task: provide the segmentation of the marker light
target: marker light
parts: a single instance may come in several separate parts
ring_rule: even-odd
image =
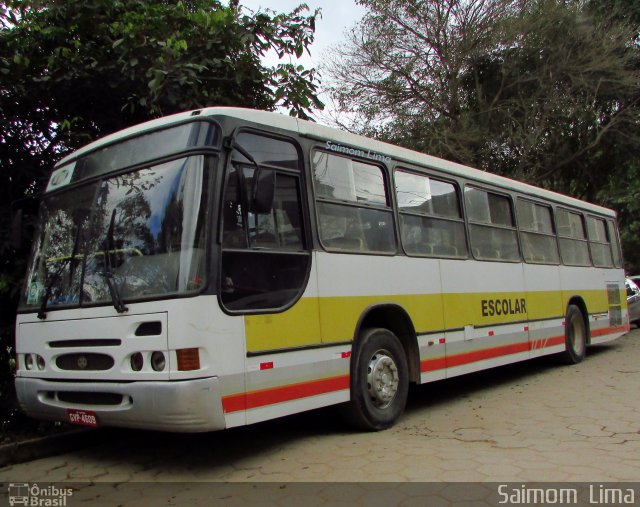
[[[143,355],[139,352],[135,352],[137,353],[132,354],[130,361],[131,366],[132,370],[137,371],[141,371],[143,367],[144,361]]]
[[[198,348],[189,348],[187,349],[178,349],[176,352],[177,356],[178,368],[179,371],[189,371],[201,369],[200,368],[199,352]]]
[[[151,357],[151,363],[153,370],[159,372],[164,370],[166,365],[165,355],[160,351],[154,351]]]

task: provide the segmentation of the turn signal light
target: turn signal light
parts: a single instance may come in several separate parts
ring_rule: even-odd
[[[178,371],[189,371],[201,369],[200,368],[199,352],[198,348],[190,348],[186,349],[180,349],[176,350],[178,367]]]

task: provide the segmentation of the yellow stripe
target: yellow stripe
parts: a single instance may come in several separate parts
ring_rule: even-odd
[[[318,305],[319,305],[319,298],[303,298],[292,307],[283,313],[262,315],[251,315],[245,316],[245,322],[247,345],[247,351],[254,351],[301,346],[321,343],[321,338]]]
[[[396,304],[405,309],[411,318],[417,330],[426,329],[440,329],[444,327],[442,307],[442,295],[408,295],[340,297],[320,298],[320,304],[321,326],[323,342],[342,341],[352,339],[358,321],[367,308],[374,305],[387,303]]]
[[[592,290],[588,291],[568,291],[468,293],[416,295],[363,296],[303,298],[287,311],[276,314],[245,316],[247,351],[258,351],[352,340],[358,321],[367,308],[373,305],[387,303],[397,304],[407,311],[417,332],[425,332],[463,327],[467,325],[482,326],[564,316],[567,301],[574,296],[579,296],[584,300],[590,313],[606,313],[608,309],[607,290]],[[489,315],[490,300],[501,307],[510,309],[512,313]],[[527,312],[518,311],[518,303],[524,298]],[[621,301],[625,309],[626,294],[621,290]],[[485,301],[485,311],[483,316],[483,301]]]

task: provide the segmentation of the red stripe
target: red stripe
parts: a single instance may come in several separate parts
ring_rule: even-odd
[[[497,357],[529,351],[529,342],[523,342],[485,349],[460,354],[449,357],[447,357],[447,367],[451,367],[463,365],[474,362],[493,358]]]
[[[531,342],[530,350],[537,350],[558,345],[565,344],[565,336],[557,336],[555,337],[551,337],[543,339],[538,339]]]
[[[430,371],[434,371],[446,368],[446,359],[444,357],[440,358],[423,360],[420,363],[420,369],[421,373],[429,372]]]
[[[222,401],[224,413],[229,413],[303,398],[342,390],[349,389],[350,379],[349,375],[340,376],[245,393],[241,393],[223,397]],[[564,336],[558,336],[545,339],[507,345],[460,354],[449,357],[421,360],[419,369],[423,373],[468,364],[474,362],[527,351],[559,345],[565,342]],[[611,327],[592,331],[591,335],[595,337],[621,332],[629,331],[630,325]]]
[[[341,376],[317,380],[245,393],[223,397],[222,401],[224,412],[227,413],[280,403],[346,389],[350,388],[349,375]]]
[[[630,330],[630,326],[628,324],[626,325],[618,326],[605,328],[591,331],[591,337],[597,337],[610,334],[613,334],[617,332],[627,332]]]
[[[443,369],[449,367],[460,366],[474,362],[522,352],[554,346],[564,343],[564,336],[546,338],[531,342],[525,342],[496,347],[458,354],[446,358],[428,359],[420,362],[420,369],[422,373]]]
[[[550,347],[564,344],[565,340],[565,336],[557,336],[544,339],[539,339],[532,342],[526,342],[513,344],[470,352],[463,353],[443,358],[422,360],[420,363],[420,369],[421,373],[439,370],[449,367],[459,366],[478,361],[490,359],[502,356]],[[628,332],[631,326],[623,325],[622,326],[610,327],[592,331],[590,336],[595,337],[611,334],[618,332]]]

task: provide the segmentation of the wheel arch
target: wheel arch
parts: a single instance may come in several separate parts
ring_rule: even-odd
[[[355,330],[354,341],[354,348],[359,346],[359,342],[363,329],[374,328],[384,328],[394,333],[400,341],[405,352],[406,357],[409,370],[409,381],[419,383],[420,379],[419,358],[419,352],[416,333],[413,323],[409,315],[404,308],[395,303],[383,303],[370,306],[363,312],[359,319]]]

